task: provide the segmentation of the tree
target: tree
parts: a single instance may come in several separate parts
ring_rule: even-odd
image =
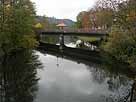
[[[33,26],[35,14],[34,8],[32,2],[29,1],[31,0],[10,0],[4,1],[6,0],[1,0],[0,5],[0,9],[1,13],[0,14],[1,19],[0,26],[0,48],[1,52],[7,53],[13,50],[19,49],[22,48],[33,48],[37,43],[36,39],[35,41],[35,36],[33,30]]]
[[[115,10],[114,11],[118,10],[118,8],[119,4],[123,2],[125,0],[98,0],[96,3],[95,8],[100,8],[98,7],[103,8],[105,8],[103,9],[108,8]]]
[[[111,27],[113,20],[113,14],[114,12],[112,8],[106,8],[96,5],[98,6],[95,6],[91,9],[88,11],[86,11],[80,12],[78,16],[77,17],[77,26],[80,28],[99,28],[99,27],[103,29],[106,29]]]
[[[90,13],[90,17],[91,21],[90,19],[91,25],[94,29],[95,28],[101,27],[102,29],[106,29],[111,27],[113,19],[113,13],[112,9],[108,8],[106,8],[108,9],[99,7],[97,8],[95,7],[89,11]]]
[[[136,30],[135,26],[136,24],[136,14],[135,16],[136,8],[136,1],[134,0],[130,0],[123,2],[118,5],[118,11],[116,11],[116,21],[113,26],[114,30],[113,28],[110,33],[110,37],[109,37],[107,42],[103,45],[104,50],[108,52],[117,58],[117,59],[130,64],[130,66],[135,68],[136,64],[136,33],[135,34]]]
[[[82,21],[83,17],[85,13],[85,11],[83,11],[79,13],[77,17],[77,20],[76,24],[78,28],[83,28]]]

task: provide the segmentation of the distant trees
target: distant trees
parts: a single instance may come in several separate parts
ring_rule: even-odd
[[[83,11],[82,13],[81,11],[77,17],[77,26],[80,28],[90,28],[91,23],[90,25],[90,19],[89,12]]]
[[[83,27],[82,24],[82,20],[84,12],[80,12],[77,16],[77,20],[76,25],[78,28],[82,28]]]
[[[84,28],[99,29],[109,29],[107,28],[111,27],[113,19],[113,10],[110,8],[103,8],[102,6],[96,5],[96,6],[88,11],[86,11],[80,12],[78,16],[77,17],[77,26],[80,28]]]
[[[36,39],[35,41],[35,36],[33,30],[33,26],[34,22],[35,14],[34,8],[32,2],[29,0],[0,0],[0,51],[6,53],[7,53],[15,49],[26,48],[33,48],[37,43]]]
[[[38,29],[42,30],[47,29],[49,27],[49,23],[47,17],[45,16],[37,16],[35,19],[35,24],[34,29],[36,30],[40,30]]]
[[[37,16],[35,20],[34,29],[37,30],[43,30],[52,29],[56,29],[57,28],[56,25],[58,24],[50,22],[48,17],[44,16]]]

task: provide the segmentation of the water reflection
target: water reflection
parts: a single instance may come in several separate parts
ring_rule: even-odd
[[[31,52],[33,51],[17,51],[19,52],[14,52],[9,55],[6,55],[0,58],[0,102],[33,102],[34,99],[36,94],[37,88],[37,83],[38,79],[36,75],[37,73],[37,68],[40,68],[40,64],[37,59],[37,57]]]
[[[98,83],[100,85],[102,85],[104,82],[107,87],[107,89],[110,93],[110,95],[109,93],[107,97],[107,94],[105,97],[107,101],[105,102],[125,102],[127,101],[130,94],[131,89],[132,81],[129,80],[126,76],[119,74],[112,73],[107,70],[100,69],[100,67],[94,66],[96,67],[92,69],[91,67],[91,70],[89,66],[88,68],[90,71],[92,75],[93,82]]]
[[[126,100],[125,98],[128,96],[130,91],[132,82],[125,76],[120,74],[114,74],[101,68],[101,67],[96,65],[92,63],[88,63],[88,64],[83,62],[77,63],[78,61],[74,60],[76,61],[69,60],[65,58],[57,58],[57,57],[53,55],[43,54],[37,51],[37,55],[39,55],[39,58],[43,64],[44,68],[43,70],[39,70],[38,75],[39,75],[41,79],[39,82],[39,89],[37,98],[36,102],[71,102],[125,102]]]

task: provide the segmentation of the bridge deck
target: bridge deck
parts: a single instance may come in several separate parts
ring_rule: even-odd
[[[59,31],[53,32],[55,31],[42,31],[44,32],[40,32],[40,34],[45,35],[60,35],[60,34],[72,36],[84,36],[97,37],[101,37],[108,36],[108,33],[104,32],[71,32]]]

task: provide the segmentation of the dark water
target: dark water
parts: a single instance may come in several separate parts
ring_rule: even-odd
[[[74,59],[64,58],[59,58],[53,55],[43,53],[36,51],[21,51],[17,52],[13,52],[12,54],[0,57],[0,102],[124,102],[124,100],[129,93],[131,88],[132,81],[124,75],[120,74],[114,74],[108,71],[103,69],[99,66],[95,64],[90,62],[88,63],[80,61]]]

